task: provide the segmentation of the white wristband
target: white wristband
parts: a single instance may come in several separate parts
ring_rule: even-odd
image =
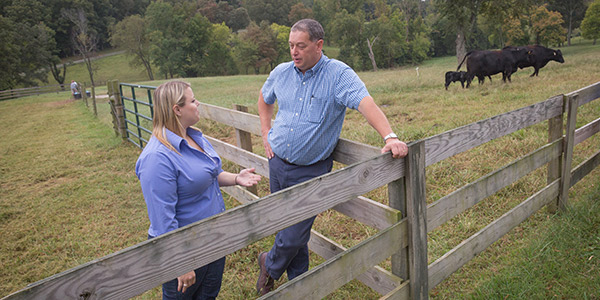
[[[396,134],[392,132],[392,133],[389,134],[384,137],[384,142],[388,140],[386,139],[393,138],[398,138]]]

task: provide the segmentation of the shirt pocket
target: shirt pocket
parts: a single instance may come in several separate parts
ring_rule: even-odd
[[[314,123],[320,123],[323,121],[327,106],[324,98],[320,98],[312,96],[309,100],[308,115],[308,121]]]

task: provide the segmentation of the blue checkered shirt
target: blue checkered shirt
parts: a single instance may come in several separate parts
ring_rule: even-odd
[[[340,135],[347,107],[357,110],[361,100],[369,94],[364,84],[353,70],[343,62],[322,55],[317,64],[303,74],[292,62],[283,63],[277,66],[269,75],[261,90],[265,103],[270,104],[278,103],[278,111],[274,122],[268,134],[268,140],[274,153],[289,162],[300,165],[309,165],[326,158],[333,152]]]

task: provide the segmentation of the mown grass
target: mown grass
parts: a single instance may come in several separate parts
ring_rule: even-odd
[[[0,144],[1,190],[0,231],[7,233],[0,244],[0,295],[5,295],[38,280],[143,241],[148,224],[144,203],[133,168],[140,150],[115,138],[106,100],[99,99],[97,120],[81,102],[70,102],[68,93],[0,102],[0,121],[4,143]],[[432,291],[432,299],[488,298],[545,299],[549,298],[598,299],[600,287],[597,276],[600,256],[598,248],[598,170],[595,170],[571,190],[572,210],[555,216],[541,211],[513,230]],[[455,82],[446,92],[443,87],[444,72],[457,68],[456,58],[450,57],[433,59],[416,66],[359,74],[401,138],[406,141],[413,141],[547,99],[553,95],[571,92],[600,80],[600,46],[583,43],[562,49],[566,62],[562,64],[551,62],[534,78],[527,77],[533,70],[521,70],[513,76],[512,84],[503,84],[497,75],[493,82],[463,90]],[[429,203],[545,144],[547,138],[546,124],[542,123],[494,141],[427,168],[427,199]],[[429,234],[429,261],[433,261],[545,185],[545,170],[537,170]],[[257,93],[267,75],[185,79],[191,82],[197,98],[205,102],[230,108],[233,103],[248,105],[251,112],[256,113]],[[272,244],[271,236],[228,256],[220,299],[246,299],[256,297],[254,287],[257,271],[256,256]],[[326,211],[317,218],[314,228],[349,248],[376,233],[375,229],[359,224],[333,211]],[[356,111],[348,111],[342,137],[381,147],[381,140]],[[352,281],[326,299],[377,299],[379,295],[359,282]],[[209,134],[233,143],[233,129],[203,120],[197,125]],[[574,161],[574,166],[598,149],[600,138],[596,137],[577,146]],[[580,108],[578,127],[599,117],[600,106],[596,101]],[[366,194],[371,198],[386,204],[386,188],[381,188]],[[137,298],[142,299],[159,299],[159,287]],[[163,81],[148,82],[120,77],[121,81],[157,85]],[[254,152],[263,154],[260,138],[254,137]],[[259,187],[259,195],[268,194],[265,179]],[[311,256],[311,267],[323,261],[315,255]],[[228,209],[239,204],[226,198]],[[381,264],[389,269],[389,261]]]

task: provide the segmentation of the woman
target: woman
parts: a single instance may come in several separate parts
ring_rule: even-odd
[[[231,185],[252,186],[260,180],[260,176],[253,173],[254,169],[244,169],[238,174],[223,171],[220,158],[199,129],[192,126],[199,121],[198,103],[189,84],[181,81],[171,81],[160,85],[154,92],[153,134],[136,163],[136,174],[140,181],[151,225],[148,231],[149,239],[219,213],[225,211],[225,205],[219,187]],[[163,299],[214,299],[219,294],[225,262],[225,257],[163,284]]]

